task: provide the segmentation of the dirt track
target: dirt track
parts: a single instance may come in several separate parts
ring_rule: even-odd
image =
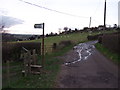
[[[118,69],[117,65],[114,64],[104,56],[97,50],[96,49],[93,44],[97,42],[96,41],[94,42],[89,42],[80,44],[74,47],[74,49],[69,52],[65,55],[61,57],[58,57],[62,60],[64,60],[64,62],[61,66],[61,70],[56,81],[56,88],[117,88],[118,86]]]

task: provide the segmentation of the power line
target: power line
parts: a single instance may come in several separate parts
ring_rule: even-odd
[[[92,20],[93,21],[99,24],[101,24],[103,23],[99,21],[94,19],[93,17]]]
[[[74,15],[69,13],[63,12],[56,10],[55,10],[45,7],[35,4],[25,1],[21,0],[18,1],[21,1],[30,5],[34,6],[45,9],[51,11],[58,13],[59,13],[71,16],[75,17],[84,18],[90,18],[88,17],[81,16],[77,15]]]
[[[99,3],[96,8],[93,14],[92,13],[92,17],[95,15],[100,6],[100,0],[99,0],[98,4]]]

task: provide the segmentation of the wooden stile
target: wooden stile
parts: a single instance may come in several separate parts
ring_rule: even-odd
[[[24,70],[22,70],[23,76],[26,76],[32,73],[33,74],[40,74],[40,69],[43,67],[41,65],[37,65],[37,55],[35,49],[32,51],[32,56],[30,51],[27,51],[27,53],[24,53]]]

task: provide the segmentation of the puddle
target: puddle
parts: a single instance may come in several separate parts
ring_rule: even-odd
[[[92,49],[96,47],[93,45],[99,41],[91,41],[86,43],[81,43],[76,46],[73,47],[73,50],[78,53],[79,57],[79,59],[77,60],[75,60],[71,62],[66,62],[65,65],[75,64],[76,63],[81,61],[82,60],[87,60],[90,55],[91,57],[92,53]]]

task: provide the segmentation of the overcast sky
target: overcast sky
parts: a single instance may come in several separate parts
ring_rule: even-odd
[[[118,9],[118,24],[120,28],[120,2],[119,0]]]
[[[45,23],[45,33],[56,32],[60,31],[59,30],[59,28],[63,28],[66,26],[70,28],[76,28],[81,29],[84,27],[88,27],[89,25],[89,18],[92,17],[92,22],[91,26],[96,27],[94,26],[103,25],[104,15],[104,1],[106,0],[24,0],[22,1],[18,0],[0,0],[0,22],[4,21],[2,17],[5,16],[11,17],[23,21],[25,21],[20,24],[16,24],[8,28],[3,28],[6,30],[10,30],[8,31],[12,33],[16,33],[37,34],[41,34],[42,32],[42,30],[38,29],[34,29],[34,24],[37,23]],[[106,21],[107,25],[109,25],[113,26],[113,24],[118,24],[118,4],[119,0],[107,0],[107,16]],[[26,2],[29,2],[37,5],[41,7],[39,7],[25,3]],[[63,13],[54,12],[57,11],[61,12]]]

